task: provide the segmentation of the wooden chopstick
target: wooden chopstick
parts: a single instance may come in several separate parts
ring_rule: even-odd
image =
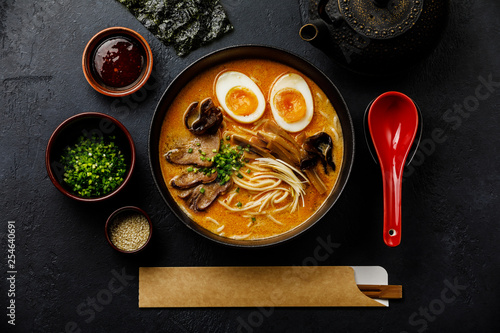
[[[402,285],[361,285],[357,284],[358,288],[367,296],[371,298],[384,299],[402,299]]]

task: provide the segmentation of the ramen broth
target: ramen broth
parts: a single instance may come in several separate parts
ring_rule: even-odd
[[[335,185],[341,168],[344,148],[341,125],[335,110],[322,90],[310,79],[295,69],[276,62],[260,59],[242,59],[221,64],[199,74],[184,87],[170,106],[163,121],[160,139],[160,160],[163,177],[174,200],[189,217],[201,226],[220,236],[236,239],[261,239],[276,236],[291,230],[308,220],[325,202]],[[191,210],[184,199],[178,196],[180,191],[170,185],[172,178],[185,172],[188,166],[172,164],[165,160],[164,155],[187,140],[196,138],[184,125],[184,112],[193,101],[201,101],[208,97],[212,98],[215,104],[219,105],[215,93],[214,83],[220,73],[228,70],[237,71],[245,74],[258,84],[267,101],[263,118],[274,122],[269,103],[269,93],[275,79],[285,73],[296,73],[302,76],[310,87],[314,102],[314,116],[310,124],[302,131],[288,134],[295,138],[303,132],[308,137],[320,132],[326,132],[333,140],[333,160],[337,169],[328,168],[328,175],[324,171],[320,162],[315,168],[328,190],[321,195],[311,184],[306,184],[305,193],[299,203],[298,209],[293,212],[286,210],[274,213],[270,217],[263,213],[249,217],[244,212],[227,210],[220,202],[231,196],[231,204],[234,208],[236,203],[247,203],[255,194],[234,184],[226,194],[220,196],[205,210],[200,212]],[[225,140],[225,131],[234,131],[237,126],[252,130],[260,121],[250,124],[243,124],[234,121],[224,113],[224,122],[220,132],[225,145],[229,142]],[[240,172],[244,173],[247,169],[244,165]],[[292,199],[288,197],[285,201],[289,203]]]

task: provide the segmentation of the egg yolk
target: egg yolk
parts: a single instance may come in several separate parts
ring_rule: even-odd
[[[290,123],[296,122],[300,120],[305,117],[306,111],[306,104],[305,100],[303,96],[298,90],[291,88],[285,88],[278,91],[275,95],[274,100],[274,104],[278,112],[281,117],[285,122]]]
[[[246,116],[252,114],[257,108],[258,104],[258,100],[256,95],[249,89],[245,87],[241,86],[235,86],[230,89],[227,94],[225,100],[228,109],[232,111],[235,115],[242,116]]]

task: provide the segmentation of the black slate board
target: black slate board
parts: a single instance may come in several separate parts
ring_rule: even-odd
[[[302,24],[297,1],[220,0],[236,28],[233,32],[180,58],[151,34],[117,1],[56,0],[40,2],[29,0],[0,0],[0,210],[0,279],[0,332],[256,332],[426,332],[499,332],[500,228],[499,177],[500,79],[500,1],[451,0],[450,23],[440,44],[430,57],[402,76],[381,79],[367,78],[339,68],[321,52],[299,38],[298,31]],[[195,234],[172,215],[156,189],[148,163],[148,133],[152,115],[161,95],[176,75],[196,59],[218,49],[238,44],[263,44],[281,48],[304,57],[321,69],[338,87],[350,109],[356,133],[356,156],[350,179],[341,197],[326,217],[299,238],[276,247],[257,251],[222,247]],[[138,266],[218,266],[305,265],[382,265],[389,273],[389,284],[403,284],[404,298],[383,309],[334,308],[138,309]],[[45,148],[51,132],[66,118],[85,111],[100,111],[114,116],[128,128],[135,141],[138,159],[132,181],[119,196],[105,203],[93,205],[75,202],[63,196],[48,179],[44,163]],[[382,185],[379,168],[373,161],[363,140],[363,116],[367,104],[380,93],[397,89],[412,97],[422,109],[425,125],[423,131],[424,148],[414,161],[403,185],[403,238],[400,247],[388,248],[382,241]],[[155,60],[152,77],[144,90],[123,100],[100,95],[84,80],[80,58],[88,40],[99,31],[110,26],[125,26],[140,32],[150,43]],[[144,253],[132,258],[115,252],[104,238],[104,220],[118,207],[137,204],[153,218],[153,238]],[[16,221],[16,327],[7,323],[7,221]],[[474,103],[478,86],[481,99],[476,107]]]

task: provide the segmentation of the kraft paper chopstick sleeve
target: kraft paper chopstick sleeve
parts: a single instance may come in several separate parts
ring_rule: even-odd
[[[383,307],[385,306],[364,295],[357,287],[354,276],[354,270],[347,266],[281,266],[277,267],[139,267],[139,308],[162,307],[243,307],[266,306],[283,307]]]

